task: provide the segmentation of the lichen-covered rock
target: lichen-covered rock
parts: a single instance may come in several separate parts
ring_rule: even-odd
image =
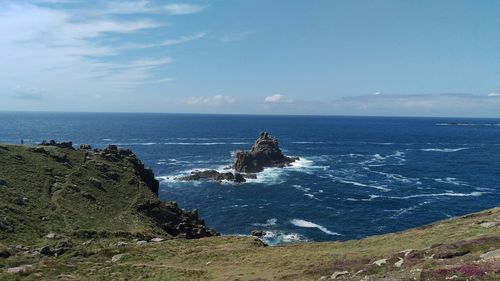
[[[219,234],[206,226],[203,220],[199,219],[197,210],[190,212],[186,212],[179,208],[175,202],[157,202],[154,202],[141,206],[138,211],[143,213],[150,218],[161,228],[170,235],[180,237],[184,237],[188,239],[192,239],[213,236],[218,236]]]

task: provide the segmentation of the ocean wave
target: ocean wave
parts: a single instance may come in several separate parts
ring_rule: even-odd
[[[447,192],[443,193],[427,194],[418,194],[406,196],[397,197],[395,196],[391,196],[373,195],[374,197],[372,198],[379,198],[400,199],[408,199],[426,197],[475,197],[482,196],[482,195],[487,193],[488,192],[483,192],[473,191],[475,192],[467,193],[463,193]]]
[[[387,186],[374,185],[370,184],[366,184],[351,180],[348,180],[337,178],[335,180],[342,183],[349,184],[356,186],[363,187],[367,187],[377,189],[386,192],[390,191],[392,190],[386,187]]]
[[[375,171],[368,168],[365,168],[365,170],[370,171],[370,172],[384,176],[389,180],[391,181],[395,181],[403,183],[410,183],[421,184],[420,179],[418,178],[405,177],[405,176],[399,174],[382,172],[378,171]]]
[[[131,142],[129,143],[116,143],[116,145],[123,146],[141,146],[162,145],[170,145],[189,146],[204,146],[225,145],[236,145],[251,144],[248,142]]]
[[[302,185],[292,185],[292,187],[293,187],[300,191],[305,192],[310,192],[311,189],[306,187],[307,188],[300,186]]]
[[[441,126],[482,126],[491,127],[491,126],[495,127],[500,126],[500,123],[466,123],[456,122],[453,122],[449,123],[437,123],[434,125]]]
[[[306,237],[297,233],[284,232],[280,231],[266,231],[264,236],[260,239],[262,240],[267,244],[272,246],[281,244],[292,243],[306,242],[309,241]]]
[[[290,223],[296,226],[304,228],[314,228],[318,229],[323,232],[330,235],[341,235],[341,234],[334,232],[333,232],[322,226],[305,220],[299,219],[294,219],[290,220]]]
[[[285,171],[281,168],[266,168],[261,172],[257,174],[257,178],[255,179],[247,179],[246,183],[254,183],[268,185],[275,185],[285,183],[284,176]]]
[[[160,159],[155,163],[158,165],[170,165],[187,166],[192,165],[209,164],[213,164],[211,165],[217,164],[222,162],[223,161],[207,160],[190,160],[192,161],[186,160],[180,160],[173,158],[169,159]]]
[[[423,206],[431,203],[431,201],[424,201],[420,203],[406,208],[402,208],[397,210],[386,210],[389,211],[396,212],[395,214],[390,217],[393,219],[399,217],[407,213],[414,211]]]
[[[398,166],[403,165],[406,161],[405,156],[405,152],[397,150],[393,154],[383,155],[377,153],[372,155],[363,155],[363,157],[370,157],[370,158],[366,160],[359,163],[360,165],[373,167],[374,166],[396,165]]]
[[[327,142],[313,141],[294,141],[296,142],[292,142],[290,143],[299,144],[324,144]]]
[[[298,157],[300,158],[296,161],[291,163],[291,165],[284,168],[290,170],[290,169],[294,170],[305,171],[309,170],[314,169],[328,170],[331,167],[328,165],[314,165],[314,161],[310,159],[302,157]]]
[[[470,148],[465,148],[461,147],[463,148],[434,148],[420,149],[421,151],[430,152],[447,152],[445,153],[453,152],[457,152],[463,150],[469,149]]]
[[[433,180],[440,183],[455,185],[456,186],[470,186],[465,182],[461,181],[456,178],[451,177],[448,177],[444,178],[437,178]]]
[[[279,219],[273,218],[267,219],[265,223],[256,223],[252,224],[253,226],[268,227],[276,225],[276,224],[278,220]]]
[[[229,137],[178,137],[174,138],[165,138],[162,140],[187,140],[196,141],[201,140],[201,141],[220,140],[249,140],[249,138],[245,138]]]

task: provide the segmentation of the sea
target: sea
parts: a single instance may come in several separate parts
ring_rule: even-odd
[[[193,114],[0,112],[0,143],[38,143],[43,140],[72,141],[75,145],[86,144],[99,148],[112,144],[132,149],[147,166],[151,167],[160,183],[160,200],[175,201],[185,210],[197,209],[208,225],[223,235],[249,235],[252,230],[263,230],[267,233],[262,239],[271,245],[309,241],[325,241],[354,239],[403,230],[500,205],[500,119],[434,118],[314,116],[211,115]],[[266,131],[278,138],[280,147],[286,155],[300,157],[299,161],[286,168],[270,168],[259,174],[257,179],[240,184],[208,181],[192,182],[179,182],[174,179],[196,169],[223,169],[231,165],[236,150],[249,149],[261,131]]]

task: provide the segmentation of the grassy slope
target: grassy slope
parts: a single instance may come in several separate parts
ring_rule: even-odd
[[[0,209],[0,219],[8,224],[12,224],[15,229],[15,236],[7,232],[0,232],[0,238],[3,243],[35,244],[48,233],[64,233],[81,232],[86,230],[97,231],[141,233],[161,232],[146,220],[142,215],[133,211],[138,205],[147,201],[156,201],[156,197],[142,181],[134,173],[133,167],[124,161],[117,163],[112,163],[101,158],[97,155],[90,155],[95,161],[88,159],[84,162],[86,151],[82,150],[71,151],[55,147],[42,147],[46,152],[33,152],[33,147],[13,146],[0,146],[0,178],[7,182],[8,188],[1,188]],[[117,173],[121,177],[117,180],[102,178],[101,169],[108,169],[107,173]],[[95,179],[103,184],[99,189],[90,179]],[[94,201],[92,197],[99,199]]]
[[[9,146],[9,151],[0,149],[0,179],[4,179],[10,186],[19,185],[23,188],[2,188],[0,202],[0,219],[6,217],[17,226],[15,235],[0,231],[0,240],[11,253],[16,244],[37,246],[68,240],[73,244],[72,249],[58,257],[18,253],[8,258],[0,258],[0,267],[5,269],[23,265],[33,265],[23,273],[8,273],[4,270],[0,271],[0,280],[209,280],[318,280],[337,271],[349,271],[337,280],[441,280],[456,275],[458,280],[500,280],[500,259],[484,260],[479,257],[483,253],[500,248],[500,212],[499,208],[460,218],[456,218],[403,232],[343,242],[308,243],[275,247],[264,247],[261,242],[250,237],[215,237],[196,240],[173,239],[158,243],[136,244],[131,236],[98,237],[85,244],[88,239],[68,235],[55,239],[43,238],[47,232],[65,233],[81,229],[148,233],[160,231],[121,204],[145,200],[151,193],[126,188],[131,176],[126,167],[116,167],[111,163],[107,163],[124,178],[118,182],[102,180],[106,191],[102,191],[87,183],[89,177],[99,177],[94,168],[70,169],[58,162],[52,163],[42,156],[33,153],[25,148]],[[60,179],[61,185],[78,183],[80,191],[76,192],[72,187],[58,187],[49,195],[43,187],[54,184],[50,178],[59,173],[66,176]],[[112,206],[96,206],[81,194],[90,191],[95,197],[108,196]],[[84,155],[77,151],[69,158],[73,164],[81,162]],[[18,197],[28,197],[26,206],[15,203]],[[112,257],[118,254],[125,254],[119,262],[111,262]],[[377,266],[372,263],[385,258],[387,263]],[[48,166],[53,169],[50,173],[39,168]],[[124,246],[116,246],[119,241],[129,243]],[[413,250],[407,255],[399,252],[409,249]],[[400,268],[394,264],[402,259],[403,263]],[[489,227],[484,227],[484,222],[492,222]],[[110,214],[119,218],[110,220]],[[16,154],[21,156],[23,160],[17,160]],[[119,199],[133,197],[131,201]]]

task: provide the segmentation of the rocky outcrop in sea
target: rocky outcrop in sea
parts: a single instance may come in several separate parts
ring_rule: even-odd
[[[259,137],[255,142],[250,151],[238,151],[236,154],[235,161],[233,167],[236,172],[247,173],[257,173],[263,171],[267,167],[276,167],[283,168],[300,159],[296,157],[288,157],[283,154],[278,145],[278,139],[272,136],[266,132],[262,132]]]
[[[237,151],[235,157],[233,165],[226,170],[234,169],[234,172],[228,171],[221,172],[214,170],[194,170],[189,175],[175,178],[176,180],[181,181],[209,180],[220,181],[229,181],[239,183],[245,182],[248,179],[256,179],[257,177],[256,173],[262,172],[265,168],[272,167],[283,168],[298,160],[298,157],[289,157],[284,155],[278,145],[278,139],[266,132],[262,132],[249,151]]]

